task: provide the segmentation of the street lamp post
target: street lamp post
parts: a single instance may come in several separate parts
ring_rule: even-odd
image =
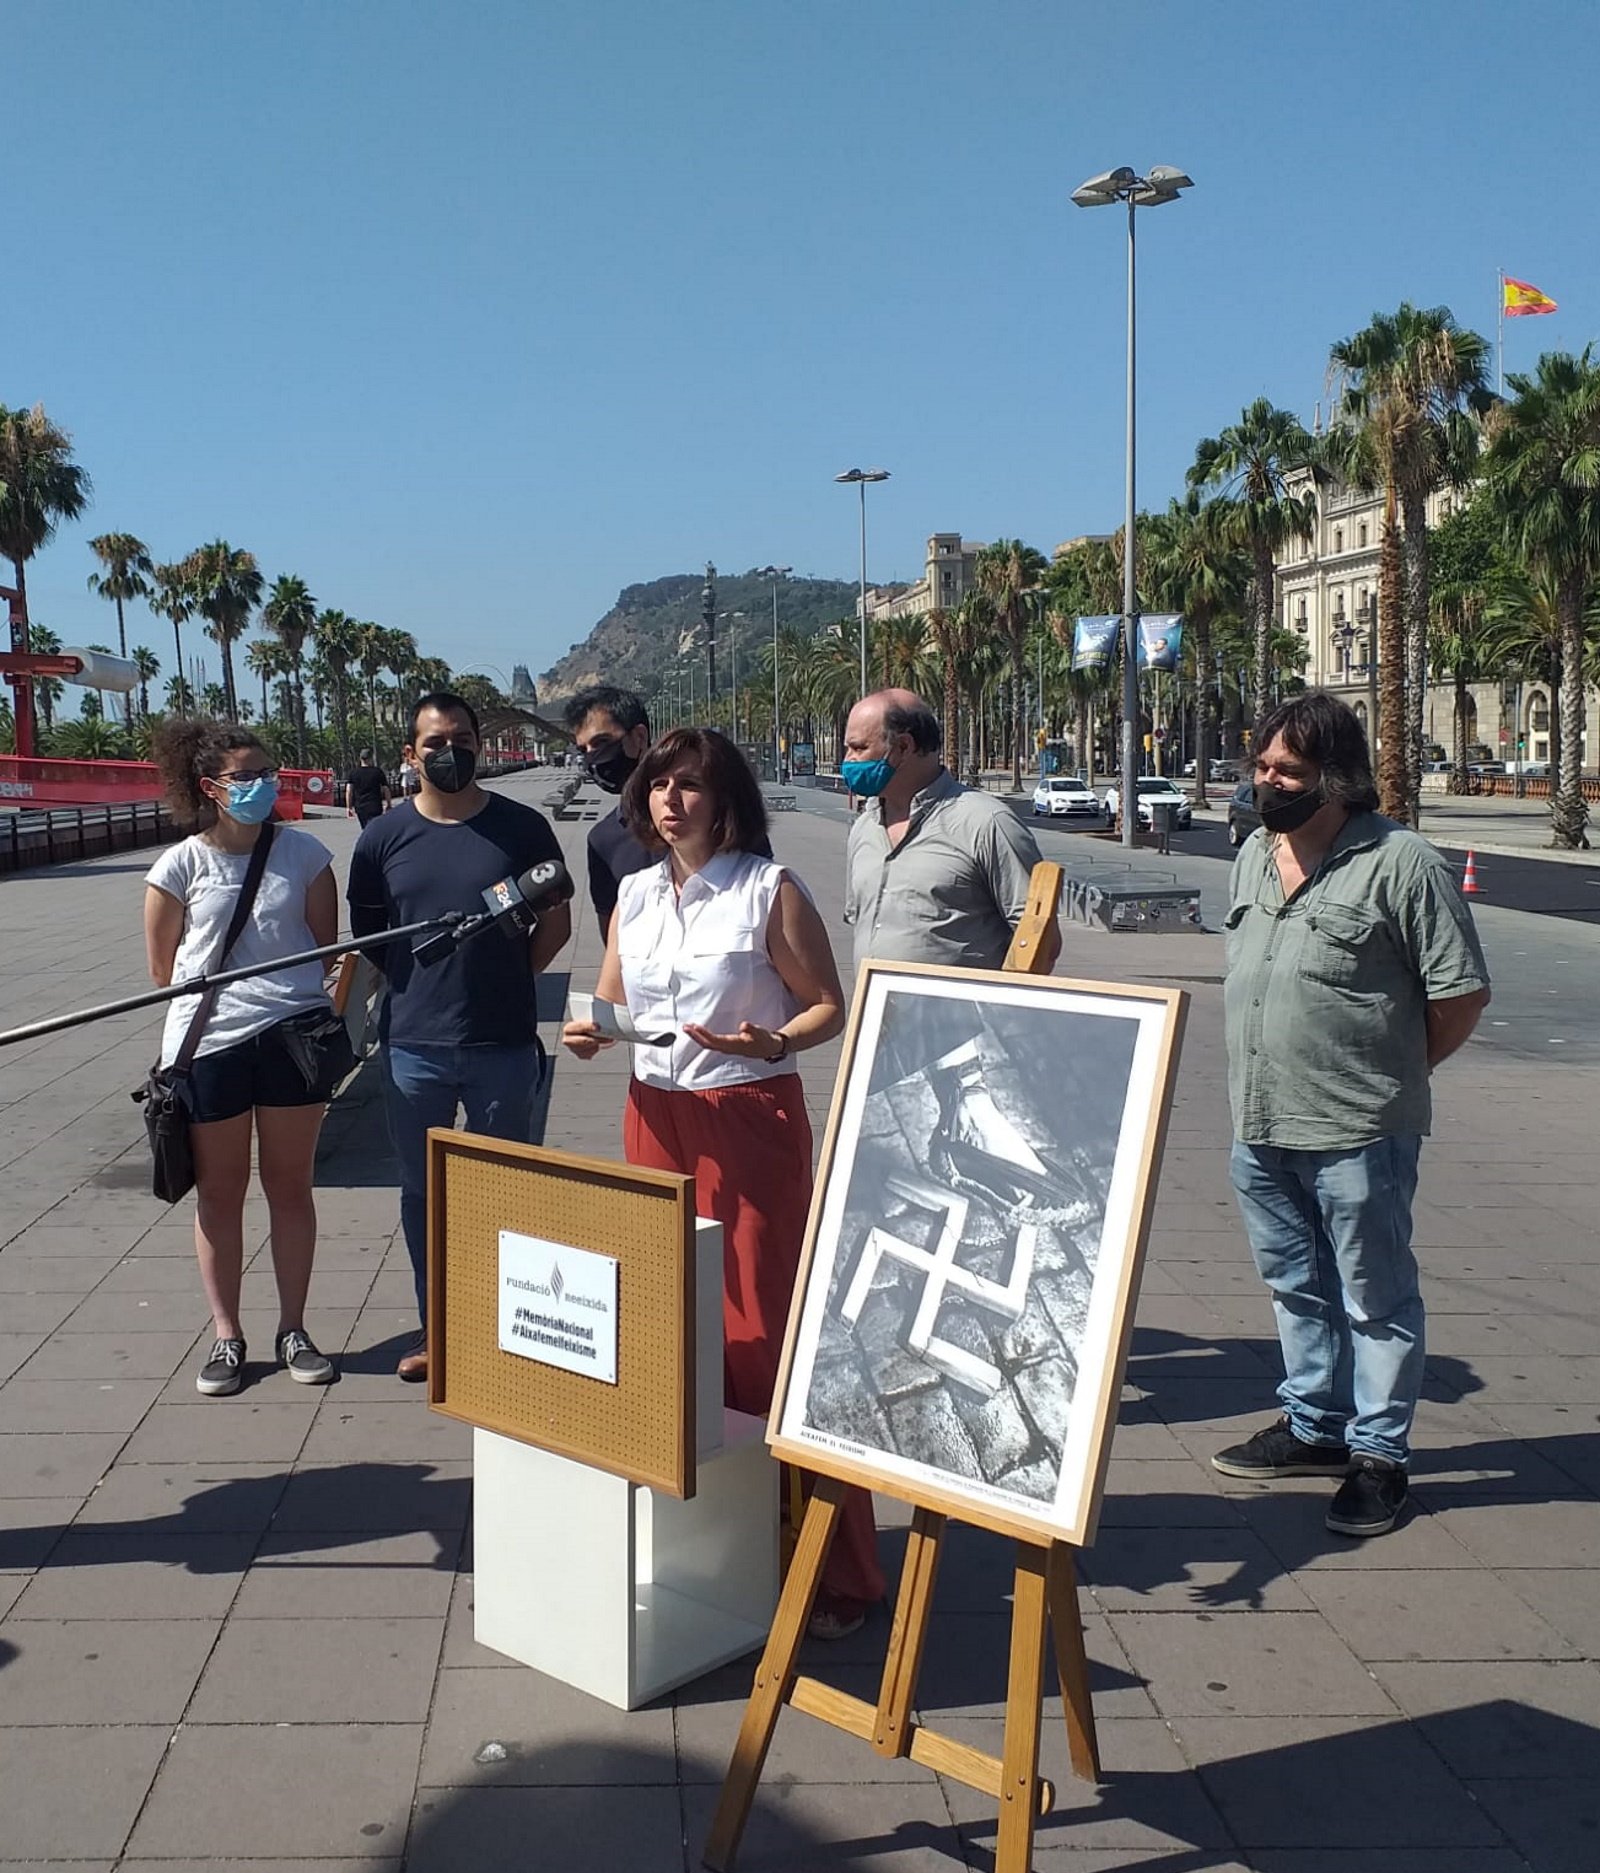
[[[867,546],[865,489],[868,482],[880,482],[890,478],[890,471],[879,468],[866,470],[853,468],[835,476],[836,483],[857,483],[860,494],[860,693],[864,696],[867,692]]]
[[[719,620],[728,622],[728,637],[730,649],[731,679],[731,711],[730,722],[733,742],[738,743],[738,689],[737,666],[737,623],[745,620],[746,614],[741,611],[726,611],[718,614]]]
[[[758,570],[758,576],[770,578],[772,583],[773,675],[773,785],[781,783],[781,748],[779,662],[779,617],[778,594],[779,582],[792,571],[792,567],[769,565]]]
[[[1124,548],[1123,681],[1123,721],[1121,776],[1122,844],[1130,849],[1135,843],[1137,820],[1135,775],[1137,765],[1139,714],[1137,663],[1138,628],[1135,585],[1136,311],[1135,209],[1163,205],[1177,199],[1180,191],[1193,186],[1191,178],[1171,166],[1157,165],[1144,177],[1125,166],[1092,178],[1072,193],[1072,202],[1082,208],[1126,203],[1128,230],[1127,263],[1126,472]]]

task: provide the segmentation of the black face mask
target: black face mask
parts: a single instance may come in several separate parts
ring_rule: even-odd
[[[1254,788],[1254,801],[1264,826],[1271,832],[1292,832],[1305,825],[1326,802],[1320,786],[1300,791],[1292,791],[1259,782]]]
[[[619,742],[599,759],[586,759],[586,767],[591,778],[605,791],[612,794],[619,794],[639,764],[639,760],[627,754]]]
[[[461,790],[471,782],[475,773],[477,756],[473,749],[461,747],[452,747],[430,751],[423,757],[423,770],[431,784],[441,792],[453,794]]]

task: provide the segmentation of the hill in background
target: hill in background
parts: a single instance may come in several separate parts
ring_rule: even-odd
[[[586,636],[537,679],[541,705],[556,702],[589,684],[607,681],[651,696],[674,663],[685,654],[705,655],[701,618],[703,574],[678,574],[624,588],[612,608]],[[718,617],[717,644],[719,672],[727,667],[730,630],[738,629],[740,667],[754,669],[764,647],[770,647],[772,628],[772,582],[754,572],[717,575],[717,612],[743,612],[743,621]],[[854,582],[791,576],[778,584],[779,628],[809,637],[824,626],[845,618],[853,631],[859,588]]]

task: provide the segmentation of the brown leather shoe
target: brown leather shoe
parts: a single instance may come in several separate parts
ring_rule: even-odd
[[[396,1370],[400,1379],[407,1382],[421,1382],[426,1380],[428,1375],[428,1352],[426,1336],[420,1338],[399,1360]]]

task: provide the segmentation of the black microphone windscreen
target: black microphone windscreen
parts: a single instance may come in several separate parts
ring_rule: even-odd
[[[574,883],[566,866],[560,860],[546,860],[530,868],[516,879],[517,887],[527,901],[536,911],[569,901],[574,895]]]

